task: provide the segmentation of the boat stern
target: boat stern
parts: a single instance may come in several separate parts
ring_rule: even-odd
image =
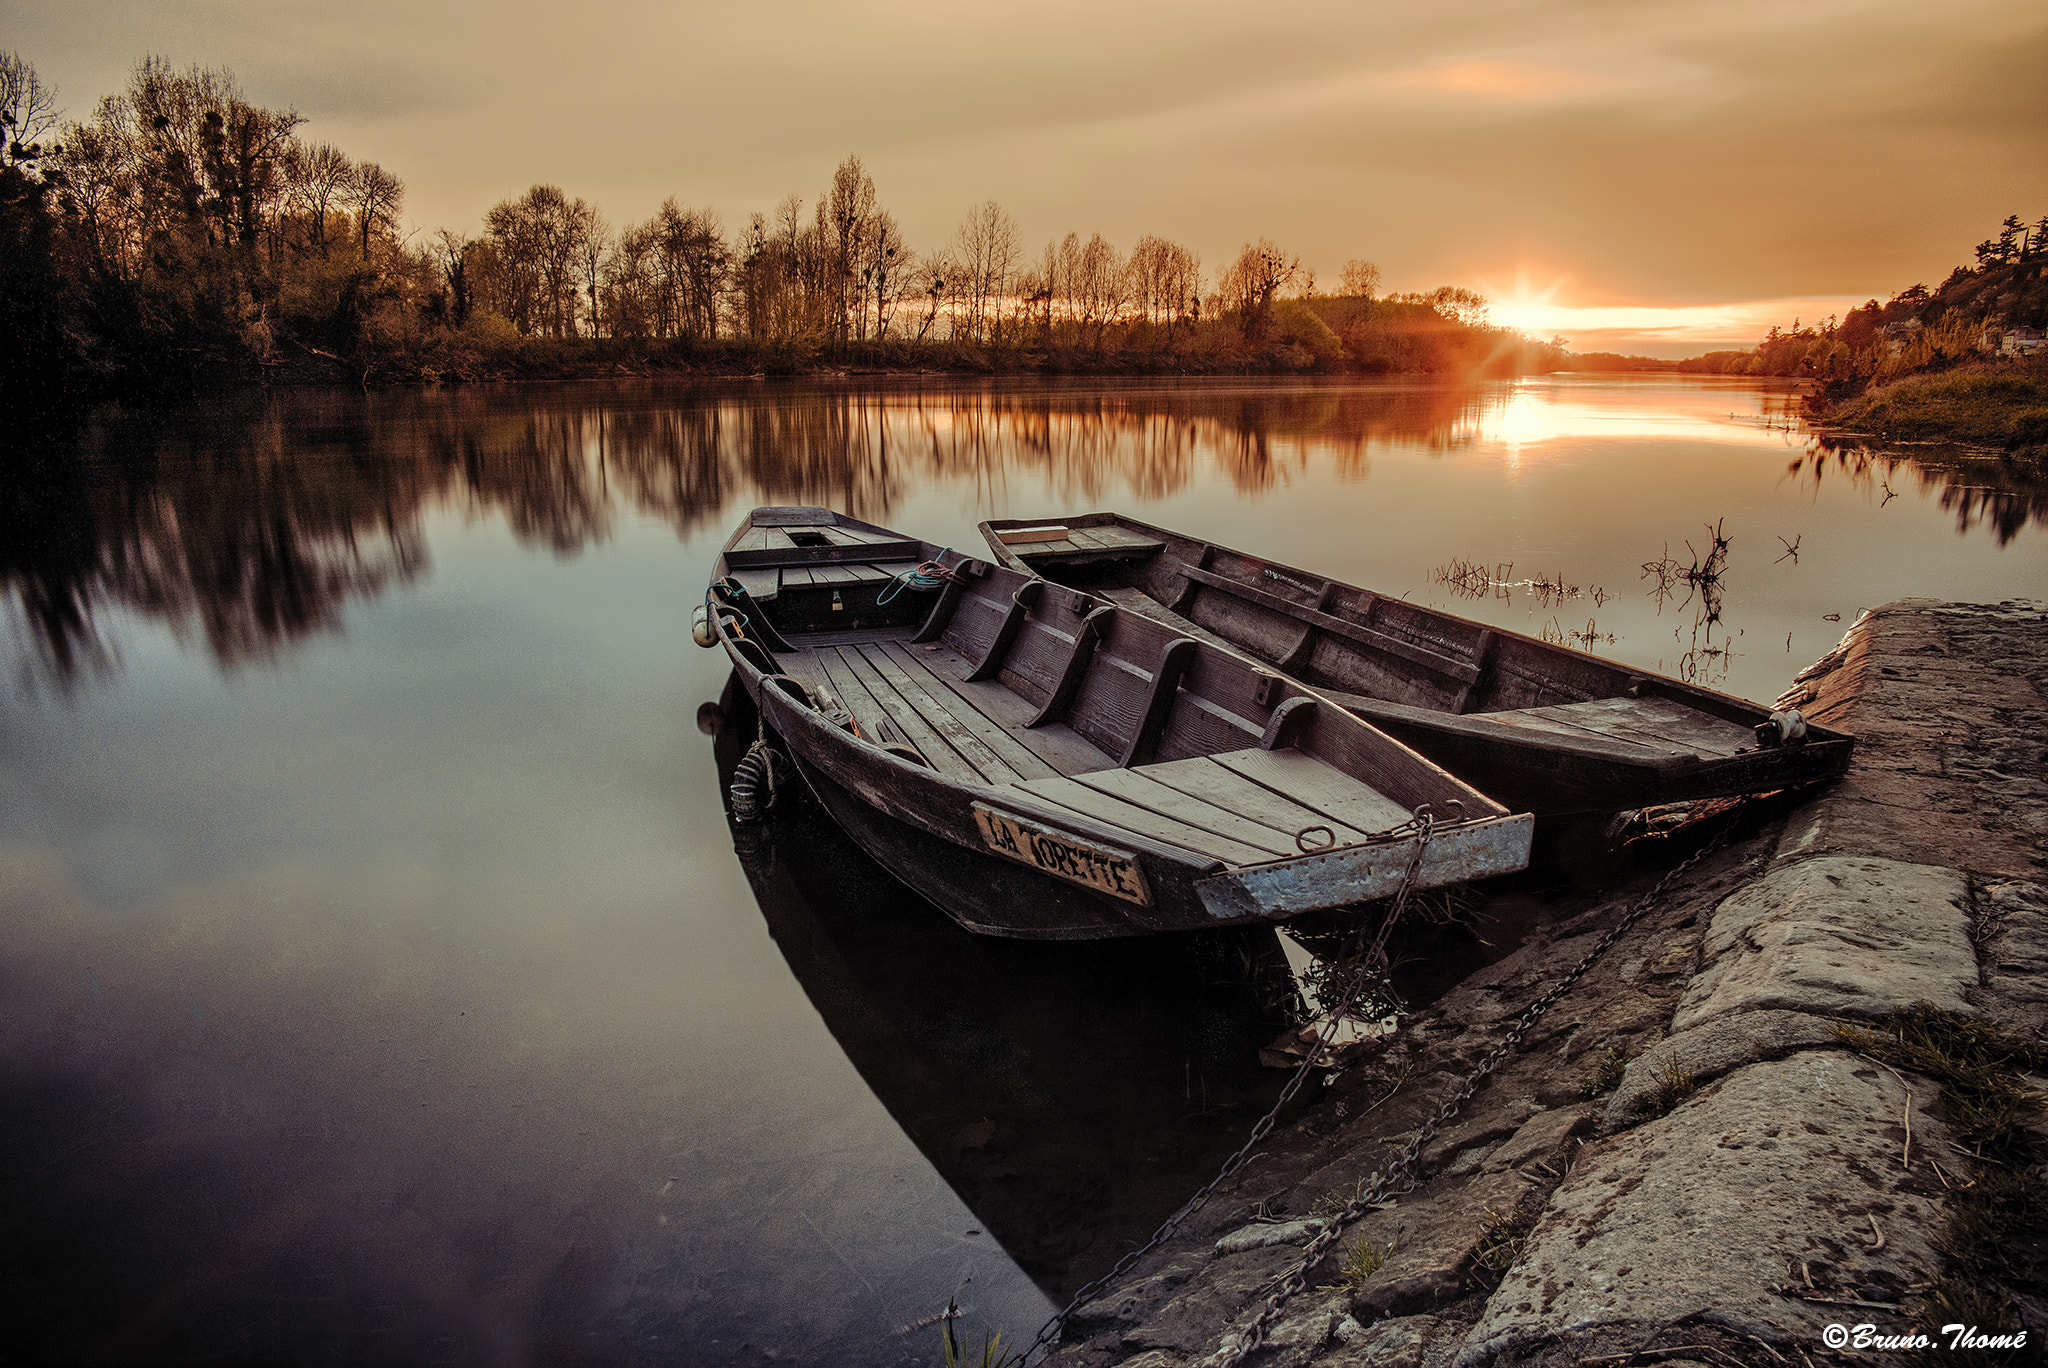
[[[1335,850],[1230,870],[1195,882],[1194,889],[1206,910],[1219,921],[1277,920],[1309,912],[1391,897],[1397,894],[1422,837],[1414,834],[1399,839],[1348,846]],[[1525,813],[1447,825],[1432,831],[1415,875],[1414,890],[1429,889],[1519,871],[1528,865],[1535,818]]]

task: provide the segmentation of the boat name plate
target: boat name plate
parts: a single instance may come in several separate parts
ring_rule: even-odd
[[[1019,816],[975,802],[972,812],[988,850],[1068,881],[1140,905],[1151,906],[1150,893],[1135,854],[1088,841]]]

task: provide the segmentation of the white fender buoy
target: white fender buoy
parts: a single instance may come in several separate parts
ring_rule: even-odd
[[[711,648],[717,644],[717,637],[712,625],[708,608],[701,604],[693,612],[692,627],[692,638],[699,647]]]

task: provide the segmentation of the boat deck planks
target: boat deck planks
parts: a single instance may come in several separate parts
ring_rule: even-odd
[[[874,648],[909,677],[931,685],[925,691],[934,708],[947,710],[994,751],[1023,778],[1037,778],[1059,773],[1058,769],[1013,735],[1009,728],[985,714],[970,698],[950,688],[948,680],[929,668],[925,660],[919,659],[920,648],[901,642],[885,642]]]
[[[1139,769],[1110,769],[1074,776],[1079,782],[1146,809],[1230,839],[1286,857],[1300,853],[1292,834],[1315,819],[1309,816],[1284,831],[1262,823],[1245,814],[1173,788]]]
[[[1227,838],[1110,795],[1075,778],[1052,776],[1016,785],[1030,794],[1082,815],[1128,829],[1197,854],[1213,856],[1240,865],[1263,863],[1275,857],[1276,853]]]
[[[1218,763],[1290,799],[1365,832],[1384,830],[1410,820],[1410,812],[1368,785],[1341,772],[1326,763],[1296,751],[1252,749],[1218,754],[1212,758]]]
[[[1162,785],[1223,808],[1285,834],[1291,843],[1294,833],[1312,825],[1329,825],[1341,844],[1365,840],[1365,832],[1318,809],[1306,807],[1226,767],[1211,755],[1141,766],[1132,771]]]
[[[1067,538],[1053,541],[1017,544],[1011,548],[1024,560],[1036,561],[1065,557],[1098,558],[1107,553],[1139,557],[1148,556],[1164,549],[1165,543],[1122,528],[1111,526],[1076,527],[1070,525]]]

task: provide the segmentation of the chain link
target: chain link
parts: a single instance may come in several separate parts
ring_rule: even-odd
[[[1304,1289],[1308,1275],[1348,1226],[1385,1198],[1446,1121],[1454,1117],[1492,1072],[1513,1053],[1528,1030],[1660,899],[1670,885],[1724,843],[1735,827],[1732,816],[1721,832],[1669,872],[1561,979],[1522,1012],[1499,1043],[1413,1136],[1387,1171],[1328,1220],[1284,1275],[1260,1311],[1216,1364],[1216,1368],[1235,1368],[1264,1343],[1265,1335],[1288,1301]]]

